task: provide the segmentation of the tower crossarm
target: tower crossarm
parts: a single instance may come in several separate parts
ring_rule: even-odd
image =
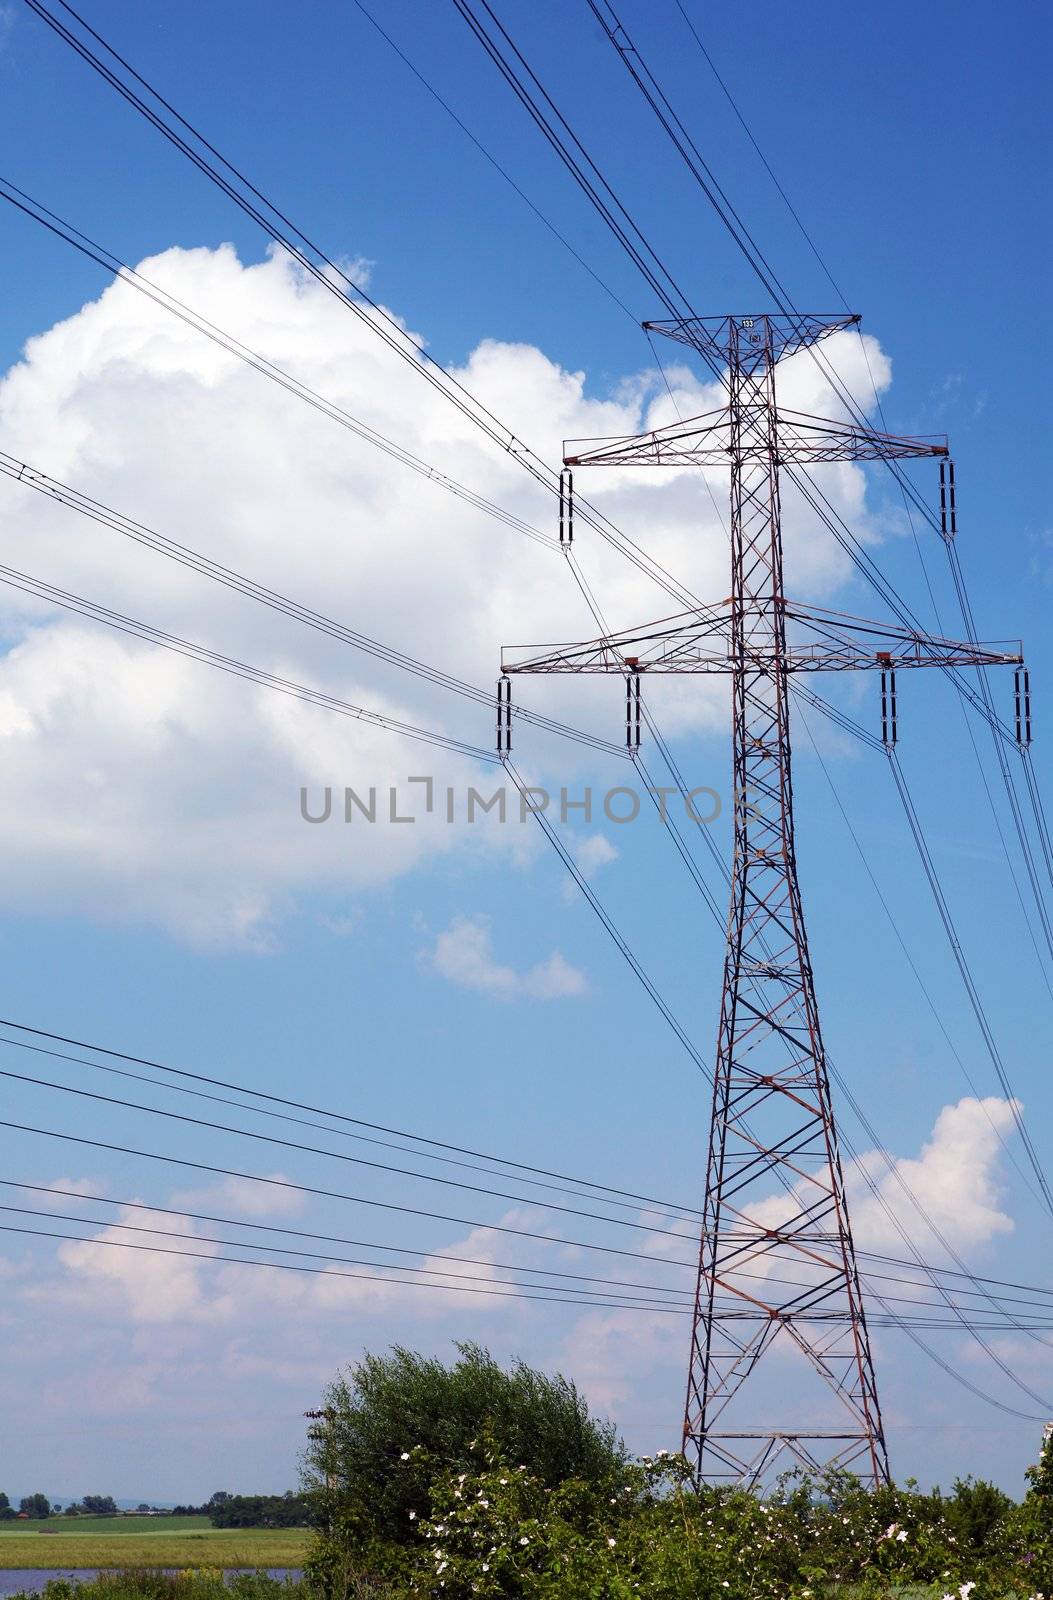
[[[788,673],[1020,665],[1024,661],[1020,641],[978,643],[955,641],[778,598],[744,605],[737,613],[730,602],[580,643],[542,647],[507,647],[502,653],[503,674],[692,674],[726,674],[747,670]],[[783,636],[770,627],[773,615],[782,616]]]
[[[897,436],[852,423],[830,420],[780,407],[776,411],[776,436],[779,461],[796,463],[883,460],[898,458],[946,458],[949,452],[946,436]]]
[[[856,326],[861,320],[859,314],[799,314],[789,315],[757,314],[749,316],[695,317],[647,321],[643,324],[646,331],[657,333],[694,349],[708,361],[727,361],[729,352],[737,347],[752,348],[770,365],[808,346],[814,345],[834,333]]]
[[[772,451],[771,429],[744,429],[733,436],[730,406],[635,435],[564,441],[564,466],[574,468],[605,466],[729,466],[733,453],[740,462],[767,461]],[[919,458],[947,458],[948,448],[945,436],[897,436],[853,423],[828,419],[779,407],[774,414],[774,449],[777,465]]]

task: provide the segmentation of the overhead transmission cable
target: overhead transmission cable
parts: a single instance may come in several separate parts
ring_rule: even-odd
[[[283,247],[320,286],[330,293],[418,374],[553,496],[559,495],[559,476],[456,377],[407,332],[395,318],[225,157],[123,58],[64,0],[57,3],[154,100],[152,106],[40,0],[26,0],[27,5],[127,102],[184,155],[276,243]],[[695,600],[656,560],[620,530],[582,495],[576,499],[576,515],[654,581],[689,605]]]
[[[270,672],[239,659],[223,655],[203,645],[166,632],[15,569],[0,564],[0,581],[15,589],[187,658],[330,712],[401,734],[408,738],[443,747],[491,765],[499,760],[494,752],[447,735],[439,731],[410,724]]]
[[[446,1247],[410,1248],[281,1225],[194,1211],[67,1188],[0,1177],[0,1187],[74,1201],[84,1205],[103,1205],[129,1212],[198,1223],[202,1222],[249,1232],[345,1246],[465,1265],[587,1284],[598,1284],[620,1290],[650,1290],[672,1300],[691,1299],[694,1290],[669,1283],[646,1283],[637,1279],[609,1278],[546,1267],[533,1267],[517,1262],[506,1262],[454,1253]],[[1004,1286],[1026,1292],[1017,1295],[998,1295],[997,1304],[1015,1304],[1053,1315],[1053,1288],[1008,1283]],[[85,1225],[148,1233],[159,1230],[116,1223],[107,1218],[88,1218],[75,1213],[2,1205],[0,1209],[32,1216],[55,1217]],[[864,1279],[910,1288],[925,1288],[917,1279],[870,1269],[864,1271]],[[758,1281],[807,1286],[807,1279],[779,1277],[769,1272],[753,1272],[739,1267],[733,1276]],[[883,1291],[891,1302],[942,1309],[943,1302],[893,1294]],[[265,1241],[225,1240],[203,1240],[212,1243],[228,1243],[237,1248],[259,1247],[279,1254],[278,1248]],[[980,1292],[974,1288],[955,1289],[958,1296],[975,1296]],[[193,1241],[204,1237],[185,1233],[169,1235]],[[772,1258],[780,1263],[793,1259],[777,1255]]]
[[[580,253],[557,226],[535,203],[516,181],[507,169],[472,131],[444,97],[380,22],[375,14],[360,0],[352,0],[356,7],[427,92],[444,111],[483,157],[501,176],[542,224],[547,229],[617,307],[637,326],[638,319],[620,297]]]
[[[66,1233],[53,1229],[37,1229],[0,1223],[0,1232],[21,1236],[53,1239],[107,1249],[122,1249],[199,1260],[219,1266],[250,1267],[382,1284],[392,1287],[411,1287],[446,1293],[461,1293],[487,1297],[637,1312],[648,1315],[662,1314],[687,1317],[692,1315],[691,1308],[660,1302],[639,1303],[623,1299],[588,1299],[580,1292],[576,1295],[545,1294],[534,1288],[480,1288],[464,1283],[458,1274],[443,1282],[428,1282],[418,1279],[400,1278],[381,1273],[342,1272],[331,1266],[318,1267],[243,1257],[218,1256],[210,1252],[151,1245]],[[895,1327],[957,1327],[956,1323],[933,1318],[905,1319],[898,1314],[888,1322]],[[839,1314],[816,1312],[809,1319],[821,1324],[840,1322]],[[983,1328],[1001,1329],[1002,1324],[979,1324]],[[877,1326],[886,1325],[886,1319],[876,1318]]]
[[[124,536],[131,541],[272,610],[433,685],[496,710],[494,693],[386,644],[214,560],[203,553],[171,539],[132,518],[0,450],[0,474]],[[622,758],[625,750],[612,742],[565,724],[519,705],[512,710],[525,722]]]
[[[0,1078],[71,1095],[81,1099],[112,1106],[315,1156],[444,1187],[533,1206],[538,1209],[598,1222],[650,1236],[661,1234],[678,1240],[684,1238],[683,1232],[658,1226],[655,1222],[641,1222],[465,1181],[310,1144],[281,1136],[101,1093],[7,1069],[0,1069]]]
[[[143,1073],[0,1034],[0,1045],[15,1048],[185,1096],[223,1105],[281,1122],[340,1136],[353,1141],[450,1166],[557,1193],[633,1211],[638,1217],[653,1214],[694,1224],[701,1214],[678,1211],[663,1203],[600,1193],[572,1186],[570,1181],[561,1184],[507,1171],[497,1167],[421,1150],[411,1145],[360,1133],[325,1122],[297,1116],[288,1111],[278,1111],[180,1083],[165,1082]],[[513,1197],[527,1204],[546,1206],[550,1203],[539,1197],[522,1195]],[[425,1173],[406,1173],[411,1176],[428,1177]],[[483,1188],[484,1193],[500,1192]]]
[[[1032,1193],[1041,1198],[1001,1130],[987,1112],[983,1097],[948,1029],[941,1013],[904,937],[886,896],[875,874],[870,861],[806,717],[802,713],[801,720],[815,757],[864,869],[896,940],[943,1038],[973,1095],[984,1108],[985,1116],[1003,1151]]]
[[[543,533],[515,513],[460,482],[366,422],[217,325],[57,215],[7,179],[0,177],[0,197],[109,273],[120,283],[134,290],[259,373],[366,442],[434,484],[548,549],[558,550],[558,541]]]
[[[549,1179],[553,1179],[654,1206],[667,1213],[701,1218],[702,1212],[685,1204],[613,1186],[445,1141],[350,1115],[345,1112],[279,1095],[228,1079],[189,1070],[73,1037],[33,1027],[9,1018],[0,1018],[1,1026],[133,1064],[144,1066],[168,1075],[227,1089],[272,1104],[309,1112],[374,1132],[387,1134],[454,1155],[471,1157]]]

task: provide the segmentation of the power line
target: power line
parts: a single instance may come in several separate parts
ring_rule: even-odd
[[[311,1128],[372,1146],[388,1149],[407,1155],[555,1192],[645,1214],[650,1212],[685,1222],[694,1222],[700,1213],[687,1214],[656,1203],[643,1204],[639,1198],[607,1198],[607,1193],[571,1187],[488,1166],[422,1150],[411,1145],[353,1132],[347,1129],[251,1104],[245,1101],[163,1081],[150,1076],[0,1034],[0,1044],[52,1058],[204,1101],[225,1105],[284,1123]],[[546,1204],[541,1200],[521,1196],[526,1203]],[[418,1136],[403,1133],[404,1140]]]
[[[446,1247],[418,1249],[315,1232],[269,1223],[255,1223],[241,1219],[196,1212],[139,1201],[64,1189],[60,1186],[34,1184],[8,1179],[0,1179],[1,1186],[58,1196],[94,1204],[102,1204],[198,1222],[204,1222],[326,1243],[378,1250],[388,1253],[429,1259],[436,1256],[453,1263],[478,1266],[619,1288],[651,1289],[663,1294],[681,1295],[688,1293],[670,1284],[642,1284],[634,1280],[608,1278],[545,1267],[535,1267],[451,1253]],[[113,1226],[104,1221],[95,1225]],[[660,1257],[655,1264],[662,1264]]]
[[[422,1289],[590,1308],[633,1311],[649,1315],[691,1316],[690,1309],[657,1302],[641,1304],[621,1299],[601,1300],[544,1293],[525,1288],[501,1289],[471,1287],[461,1282],[459,1274],[451,1281],[436,1283],[379,1274],[337,1271],[332,1266],[316,1267],[242,1257],[225,1257],[206,1252],[135,1243],[4,1224],[0,1224],[0,1232],[23,1236],[52,1239],[101,1248],[134,1250],[139,1252],[200,1260],[219,1266],[251,1267]],[[914,1326],[958,1328],[958,1324],[944,1319],[913,1317],[908,1319],[897,1314],[884,1319],[875,1317],[875,1324],[908,1331]],[[809,1319],[820,1324],[836,1324],[842,1320],[839,1314],[816,1312]],[[999,1330],[1005,1325],[998,1323],[978,1324],[982,1329]],[[1053,1326],[1044,1322],[1036,1326]]]
[[[802,715],[801,719],[814,754],[862,864],[896,939],[929,1009],[972,1094],[983,1104],[980,1092],[949,1032],[941,1014],[906,942],[885,895],[876,877],[870,862],[806,718]],[[985,1109],[985,1115],[1004,1152],[1032,1192],[1036,1193],[1001,1131]]]
[[[223,655],[205,646],[171,634],[12,568],[0,565],[0,582],[118,631],[200,663],[325,710],[430,744],[440,746],[489,765],[499,760],[494,752],[433,730],[404,722],[270,672],[238,659]]]
[[[890,746],[887,753],[891,772],[941,920],[986,1048],[1006,1097],[1017,1130],[1048,1209],[1053,1215],[1053,1192],[1025,1123],[969,966],[941,885],[894,747]]]
[[[106,1104],[264,1143],[395,1175],[468,1192],[530,1205],[544,1210],[595,1221],[649,1235],[659,1234],[678,1239],[684,1236],[675,1230],[612,1216],[488,1187],[325,1148],[245,1128],[112,1096],[0,1068],[0,1077]]]
[[[687,27],[741,126],[831,286],[846,309],[848,305],[846,297],[836,281],[788,194],[771,167],[732,94],[684,7],[682,0],[674,1]]]
[[[368,9],[362,0],[354,0],[354,4],[428,93],[446,113],[484,158],[501,176],[544,226],[613,302],[635,325],[638,320],[617,294],[579,253],[566,237],[529,197],[507,170],[459,116],[421,70],[383,27],[373,12]]]
[[[426,1209],[257,1174],[156,1151],[150,1151],[57,1130],[0,1119],[0,1126],[42,1137],[132,1156],[186,1169],[239,1179],[266,1186],[418,1217],[545,1243],[644,1261],[652,1267],[660,1263],[694,1268],[695,1262],[671,1257],[657,1258],[646,1253],[590,1241],[563,1238],[547,1233],[432,1211]]]
[[[179,1250],[168,1247],[86,1237],[55,1231],[0,1224],[0,1232],[54,1239],[102,1248],[115,1248],[176,1257],[185,1257],[228,1266],[243,1266],[353,1280],[498,1298],[524,1300],[591,1308],[644,1311],[650,1314],[689,1315],[690,1311],[660,1303],[641,1305],[621,1300],[601,1300],[541,1293],[535,1290],[478,1288],[451,1282],[439,1284],[378,1274],[339,1271],[331,1267],[317,1267],[240,1257],[220,1257],[205,1251]]]
[[[559,1180],[657,1208],[668,1214],[701,1219],[701,1212],[682,1203],[670,1201],[547,1168],[529,1164],[350,1115],[334,1109],[278,1095],[227,1079],[208,1075],[31,1026],[8,1018],[0,1018],[0,1025],[119,1060],[148,1067],[166,1074],[230,1090],[274,1104],[310,1112],[375,1132],[385,1133],[458,1156],[468,1156],[497,1163],[521,1173]],[[435,1159],[450,1160],[450,1154]],[[413,1151],[424,1156],[425,1151]]]
[[[85,1226],[176,1239],[237,1249],[260,1248],[270,1253],[323,1261],[341,1265],[364,1266],[446,1280],[494,1283],[493,1274],[472,1274],[333,1254],[317,1250],[301,1250],[259,1241],[252,1243],[197,1233],[191,1236],[176,1230],[116,1222],[106,1218],[82,1217],[72,1213],[0,1204],[0,1212],[75,1223]],[[642,1302],[655,1309],[663,1305],[676,1305],[684,1299],[683,1292],[636,1294],[628,1291],[642,1286],[629,1283],[618,1295],[619,1301]],[[566,1285],[520,1284],[514,1280],[500,1279],[516,1288],[537,1291],[535,1298],[566,1292]],[[577,1303],[610,1303],[611,1292],[575,1287],[572,1292],[583,1299]],[[444,1281],[430,1287],[449,1287]],[[433,1258],[442,1257],[440,1252],[433,1252]],[[83,1242],[106,1242],[88,1239]],[[490,1265],[480,1260],[479,1265]]]
[[[495,710],[497,702],[493,692],[463,680],[329,617],[163,534],[0,450],[0,473],[146,548],[280,614],[427,682]],[[513,707],[514,713],[527,723],[623,758],[625,752],[612,742],[571,727],[524,707]]]
[[[313,1111],[320,1115],[393,1134],[399,1137],[433,1145],[441,1149],[477,1156],[482,1160],[499,1162],[524,1172],[544,1174],[549,1177],[562,1178],[564,1182],[585,1185],[609,1194],[623,1196],[636,1203],[655,1207],[667,1216],[691,1222],[701,1219],[701,1213],[683,1206],[678,1202],[657,1199],[652,1196],[597,1183],[593,1180],[570,1176],[556,1172],[551,1169],[535,1167],[457,1145],[452,1145],[408,1131],[351,1117],[327,1107],[317,1107],[300,1101],[290,1100],[223,1079],[169,1066],[152,1060],[43,1030],[32,1028],[27,1025],[0,1018],[0,1025],[31,1033],[35,1036],[75,1045],[79,1048],[152,1067],[159,1071],[228,1088],[272,1102]],[[858,1254],[882,1263],[912,1270],[922,1270],[952,1277],[964,1277],[969,1281],[1053,1296],[1053,1285],[1049,1288],[994,1278],[982,1278],[975,1274],[925,1263],[923,1268],[916,1263],[885,1254],[861,1250]],[[209,1215],[201,1216],[190,1212],[173,1211],[172,1214],[230,1225],[265,1228],[269,1231],[285,1232],[372,1248],[395,1248],[380,1245],[373,1241],[338,1238],[326,1235],[303,1235],[301,1230],[279,1228],[275,1225],[242,1223],[233,1219]],[[58,1187],[18,1182],[11,1186],[42,1192],[64,1194],[71,1198],[82,1198],[102,1203],[116,1204],[156,1211],[167,1211],[172,1209],[133,1201],[98,1195],[82,1195],[75,1191],[65,1191]],[[912,1285],[915,1280],[900,1276],[887,1280]],[[20,1042],[0,1037],[0,1042],[12,1045]],[[667,1264],[664,1258],[653,1258],[656,1264]],[[159,1080],[143,1078],[143,1081],[160,1084]],[[418,1156],[426,1155],[427,1151],[411,1151]],[[82,1059],[60,1055],[60,1059],[75,1060]],[[436,1156],[437,1160],[451,1160],[449,1156]],[[694,1267],[694,1263],[667,1263]],[[474,1258],[459,1258],[476,1265]],[[228,1103],[242,1105],[241,1101]],[[332,1133],[341,1130],[329,1128]],[[392,1148],[409,1148],[403,1145]],[[515,1270],[532,1270],[524,1267]],[[522,1177],[519,1181],[531,1181]],[[878,1277],[882,1274],[867,1274]]]
[[[330,293],[418,374],[553,496],[559,495],[559,473],[554,471],[458,379],[420,344],[332,258],[303,232],[130,66],[65,0],[59,0],[63,8],[202,148],[196,149],[156,108],[151,106],[39,0],[25,0],[32,10],[120,95],[224,193],[274,241],[283,247],[317,283]],[[591,527],[650,578],[686,604],[695,600],[660,564],[580,495],[576,502],[577,520]],[[203,151],[215,157],[230,176],[220,171]]]
[[[0,177],[0,197],[125,284],[259,373],[388,456],[467,503],[549,549],[558,550],[558,542],[517,515],[455,479],[356,416],[228,332],[128,265],[111,251],[76,228],[5,178]]]

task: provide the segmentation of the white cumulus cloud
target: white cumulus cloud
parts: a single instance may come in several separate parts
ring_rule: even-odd
[[[432,947],[424,953],[425,964],[439,975],[460,987],[489,993],[503,999],[526,997],[545,1000],[578,996],[586,992],[587,984],[585,975],[567,962],[559,951],[521,971],[496,959],[488,920],[479,916],[458,916],[437,936]]]
[[[496,851],[521,862],[525,830],[488,822],[450,828],[438,812],[407,827],[341,820],[310,827],[299,818],[300,786],[386,787],[428,770],[441,788],[489,781],[477,764],[279,695],[65,613],[57,606],[0,584],[0,764],[0,825],[5,861],[0,906],[155,924],[185,939],[268,950],[280,936],[282,919],[313,894],[333,897],[341,919],[356,896],[444,851]],[[23,359],[0,380],[0,424],[6,452],[277,591],[481,686],[494,684],[502,644],[591,637],[596,627],[560,557],[425,480],[285,392],[121,282],[27,344]],[[0,561],[156,626],[356,703],[491,747],[493,710],[451,695],[258,605],[6,479],[0,483]],[[140,265],[145,275],[348,411],[546,533],[553,532],[553,503],[535,483],[280,252],[247,266],[225,245],[217,249],[171,249]],[[486,338],[455,375],[548,460],[558,460],[563,438],[628,433],[673,419],[671,404],[654,372],[628,374],[601,396],[539,349]],[[695,471],[647,470],[590,476],[589,497],[704,598],[727,594],[727,539]],[[574,547],[615,628],[669,613],[669,596],[584,531]],[[521,690],[524,703],[618,739],[620,686],[598,679],[536,678]],[[820,600],[845,577],[845,559],[789,492],[785,504],[788,586]],[[652,691],[668,731],[725,727],[720,687],[677,679]],[[517,739],[544,781],[580,780],[586,760],[576,746],[533,731]],[[839,413],[827,382],[809,358],[793,357],[781,377],[782,394],[801,410]],[[818,468],[833,504],[866,537],[865,475],[853,465]],[[864,404],[870,387],[858,338],[839,334],[823,349]],[[716,390],[679,369],[674,376],[680,408],[697,414],[716,403]],[[535,982],[553,993],[571,981],[557,963]],[[883,387],[888,365],[871,340],[870,363]]]

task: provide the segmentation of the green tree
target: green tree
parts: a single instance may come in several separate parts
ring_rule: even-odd
[[[483,1432],[505,1458],[530,1470],[542,1485],[552,1488],[571,1478],[598,1485],[621,1467],[626,1453],[612,1424],[594,1418],[574,1384],[562,1376],[539,1373],[518,1360],[507,1372],[482,1347],[467,1343],[457,1345],[459,1359],[449,1366],[397,1346],[385,1356],[368,1355],[335,1380],[326,1392],[321,1424],[313,1428],[304,1458],[305,1487],[310,1491],[317,1524],[331,1532],[336,1543],[406,1543],[412,1540],[414,1519],[428,1514],[432,1484],[438,1474],[470,1468],[474,1443]]]
[[[996,1534],[1005,1524],[1007,1516],[1014,1504],[1010,1497],[994,1485],[982,1479],[977,1480],[970,1475],[955,1481],[952,1495],[946,1498],[943,1505],[944,1514],[963,1549],[982,1551],[989,1549]]]
[[[85,1495],[82,1499],[84,1511],[92,1515],[115,1515],[117,1511],[117,1506],[112,1496],[94,1495]]]
[[[304,1497],[288,1491],[283,1495],[226,1495],[218,1502],[214,1496],[209,1510],[212,1526],[223,1528],[248,1527],[303,1527],[309,1521],[309,1510]]]
[[[0,1520],[11,1520],[16,1514],[11,1506],[9,1498],[6,1493],[0,1491]]]
[[[20,1502],[20,1511],[25,1513],[32,1518],[47,1518],[50,1514],[51,1508],[47,1497],[41,1493],[36,1493],[29,1496],[23,1497]]]

